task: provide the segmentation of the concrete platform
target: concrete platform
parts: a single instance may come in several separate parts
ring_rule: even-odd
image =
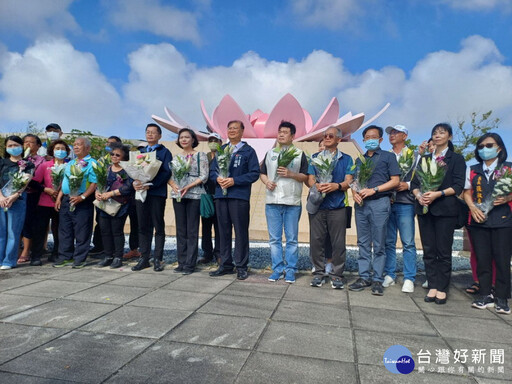
[[[425,290],[420,287],[425,278],[419,275],[414,294],[402,294],[400,284],[387,288],[383,297],[372,296],[369,289],[359,292],[332,289],[329,283],[317,289],[309,286],[311,275],[305,272],[299,273],[297,282],[291,286],[283,281],[268,282],[269,271],[251,270],[247,281],[237,281],[234,274],[212,279],[207,274],[213,267],[206,266],[189,276],[173,273],[171,264],[160,274],[149,269],[133,273],[127,265],[120,270],[96,267],[90,258],[91,266],[81,269],[21,266],[12,270],[0,272],[0,383],[323,383],[506,383],[512,381],[512,316],[497,315],[493,310],[471,309],[472,297],[462,290],[471,280],[470,271],[454,272],[447,305],[423,302]],[[408,375],[390,373],[383,364],[384,353],[390,346],[399,344],[408,348],[415,363],[415,370]],[[454,361],[455,350],[467,350],[466,363]],[[418,352],[430,352],[430,363],[421,362]],[[475,350],[485,354],[485,361],[474,360]],[[356,276],[348,273],[346,277],[350,283]],[[444,365],[441,351],[450,360]]]

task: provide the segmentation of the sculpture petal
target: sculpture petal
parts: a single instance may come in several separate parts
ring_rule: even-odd
[[[183,127],[176,123],[159,117],[155,115],[152,115],[152,119],[161,126],[169,130],[174,133],[178,134],[178,133]],[[209,135],[208,133],[205,133],[194,130],[197,136],[199,141],[207,140]]]
[[[275,138],[258,138],[254,139],[247,139],[243,141],[245,141],[252,147],[253,147],[256,152],[258,159],[260,163],[262,162],[267,152],[275,146],[276,140]]]
[[[170,110],[166,107],[164,107],[164,110],[167,115],[171,121],[175,122],[182,127],[188,127],[193,128],[188,124],[180,117],[172,111]]]
[[[304,113],[299,103],[291,94],[287,93],[275,106],[270,114],[265,127],[264,137],[267,138],[276,137],[279,124],[283,120],[292,122],[296,127],[296,138],[306,134]]]
[[[256,138],[257,135],[252,125],[246,115],[235,101],[230,95],[226,95],[221,101],[218,106],[215,110],[212,118],[215,125],[220,129],[227,132],[227,125],[229,121],[236,120],[240,120],[244,125],[244,131],[243,138]]]
[[[264,113],[262,112],[259,116],[256,121],[253,122],[254,130],[256,131],[257,137],[263,138],[264,137],[264,133],[265,125],[268,119],[269,115],[270,114]]]
[[[211,131],[218,133],[223,139],[227,139],[227,135],[226,130],[222,130],[218,128],[210,118],[207,113],[204,104],[203,100],[201,100],[201,110],[206,123],[213,130]]]
[[[333,97],[325,110],[313,128],[313,131],[335,123],[338,119],[339,113],[339,103],[336,97]]]
[[[296,138],[296,141],[318,141],[322,138],[325,131],[329,128],[334,127],[342,129],[343,138],[349,136],[360,127],[364,120],[364,114],[361,113],[352,117],[348,120],[342,121],[341,123],[337,123],[324,127],[305,135],[301,137]],[[348,135],[347,132],[351,132]]]
[[[313,123],[312,118],[311,116],[307,110],[303,109],[304,116],[305,120],[305,131],[309,133],[310,132],[313,130]]]

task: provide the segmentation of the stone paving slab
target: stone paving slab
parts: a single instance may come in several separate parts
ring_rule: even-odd
[[[36,327],[14,324],[0,323],[0,335],[3,335],[0,339],[0,364],[12,359],[64,334],[66,330],[51,328],[46,328]]]
[[[236,383],[240,384],[281,383],[356,383],[356,371],[353,364],[337,361],[306,358],[296,356],[278,355],[257,352],[251,355],[238,377]]]
[[[318,288],[314,288],[308,285],[307,286],[293,285],[289,287],[284,296],[285,300],[299,301],[322,304],[334,305],[338,305],[341,303],[347,303],[347,295],[345,290],[332,289],[331,284]]]
[[[116,270],[110,271],[105,268],[98,268],[96,269],[92,269],[72,270],[73,272],[61,275],[57,275],[52,277],[52,279],[57,280],[71,281],[75,282],[98,283],[104,283],[116,280],[121,278],[126,274]]]
[[[44,303],[48,302],[52,300],[51,298],[39,297],[20,296],[11,294],[0,294],[0,319],[4,318],[10,315],[24,311],[30,308],[35,307]]]
[[[354,362],[352,337],[351,330],[346,328],[339,328],[331,326],[298,323],[276,322],[272,322],[263,337],[257,348],[257,351],[296,356],[308,357],[349,362]]]
[[[59,298],[96,286],[92,283],[76,282],[52,280],[45,280],[8,291],[6,294],[24,295],[31,296],[44,297]]]
[[[351,306],[385,309],[390,309],[398,311],[415,312],[421,312],[412,298],[410,298],[408,294],[402,293],[400,288],[393,286],[385,289],[384,296],[377,296],[371,294],[370,290],[365,290],[361,292],[350,292],[350,302]],[[390,289],[394,293],[390,295]]]
[[[130,287],[107,284],[102,284],[65,297],[68,299],[95,302],[99,303],[122,304],[132,301],[152,291],[152,288]]]
[[[244,296],[265,298],[280,299],[284,294],[287,288],[287,285],[277,285],[267,281],[267,284],[255,283],[251,283],[235,281],[227,288],[223,292],[223,294],[227,294],[239,296]]]
[[[197,292],[215,294],[223,290],[232,283],[232,281],[223,279],[219,279],[219,280],[211,278],[197,277],[193,275],[189,277],[183,277],[175,280],[162,288],[181,291]]]
[[[93,383],[100,383],[143,351],[153,341],[146,339],[112,335],[100,335],[92,333],[74,331],[3,365],[1,369],[11,372],[35,375],[51,379],[59,379]]]
[[[431,325],[426,320],[422,313],[412,313],[400,311],[394,311],[375,308],[357,307],[352,307],[353,323],[354,328],[373,331],[382,331],[388,333],[411,334],[433,336],[438,335]]]
[[[252,349],[255,345],[257,341],[267,324],[267,320],[263,319],[244,317],[238,317],[201,313],[196,313],[185,322],[175,329],[163,339],[169,341],[175,341],[191,343],[242,349]]]
[[[31,376],[24,374],[16,374],[5,372],[0,372],[0,383],[31,384],[67,384],[76,383],[75,381],[71,381],[52,379],[48,379],[36,376]]]
[[[476,384],[475,378],[433,373],[423,373],[413,372],[406,375],[394,374],[388,371],[383,365],[379,366],[369,365],[359,365],[360,384],[408,384],[412,383],[417,384]]]
[[[426,315],[436,315],[459,316],[466,318],[476,318],[497,320],[497,318],[494,309],[482,310],[476,309],[471,307],[472,300],[451,300],[445,305],[437,305],[434,303],[426,303],[423,299],[415,301],[417,305]]]
[[[225,348],[160,341],[147,350],[132,362],[127,365],[106,383],[141,383],[141,382],[158,384],[177,383],[209,383],[214,384],[233,383],[250,353],[249,351]]]
[[[32,284],[41,281],[41,278],[31,277],[19,276],[13,277],[16,275],[10,275],[7,279],[4,275],[0,275],[1,276],[0,283],[0,292],[8,291],[20,287]]]
[[[330,305],[309,303],[296,301],[283,300],[279,305],[273,317],[274,320],[299,322],[315,324],[332,325],[339,327],[350,327],[350,323],[347,304]]]
[[[90,332],[114,334],[128,336],[152,338],[157,339],[162,337],[193,313],[189,311],[179,311],[161,308],[147,308],[131,306],[123,306],[80,328],[81,330]]]
[[[105,304],[82,302],[63,299],[52,301],[16,314],[3,318],[2,322],[48,327],[71,329],[81,326],[117,308],[117,306]]]
[[[201,313],[207,313],[236,316],[263,318],[269,318],[275,309],[279,301],[276,299],[272,299],[257,297],[236,296],[223,294],[219,294],[205,305],[197,311]]]
[[[188,292],[182,291],[173,291],[163,289],[151,292],[140,298],[131,302],[130,305],[157,308],[163,308],[187,311],[193,311],[199,308],[206,302],[211,299],[214,295],[210,294]]]
[[[172,281],[178,279],[182,277],[181,275],[174,274],[167,274],[163,275],[142,273],[145,271],[134,273],[129,273],[115,280],[109,282],[109,284],[115,285],[126,286],[138,287],[145,288],[159,288],[168,284]]]

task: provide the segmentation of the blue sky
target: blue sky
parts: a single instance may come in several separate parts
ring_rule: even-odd
[[[165,105],[197,129],[205,126],[199,107],[203,99],[210,114],[225,94],[230,93],[246,113],[259,108],[268,113],[284,94],[291,92],[316,121],[333,96],[339,98],[342,114],[364,112],[369,118],[389,101],[392,107],[376,121],[380,125],[406,124],[415,143],[427,137],[436,122],[447,121],[455,125],[458,120],[467,119],[472,111],[485,112],[491,109],[502,121],[499,131],[510,143],[512,135],[512,2],[508,0],[287,0],[278,1],[190,0],[171,1],[156,0],[1,0],[0,5],[0,131],[20,131],[31,120],[43,127],[50,122],[60,122],[66,132],[73,128],[86,129],[99,134],[116,134],[126,137],[141,137],[143,128],[153,114],[165,117],[163,109]]]

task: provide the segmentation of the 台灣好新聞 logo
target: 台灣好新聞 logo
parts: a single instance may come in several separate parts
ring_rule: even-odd
[[[410,351],[405,347],[401,345],[394,345],[389,347],[384,354],[383,362],[388,371],[395,374],[408,374],[414,370],[415,364]]]

